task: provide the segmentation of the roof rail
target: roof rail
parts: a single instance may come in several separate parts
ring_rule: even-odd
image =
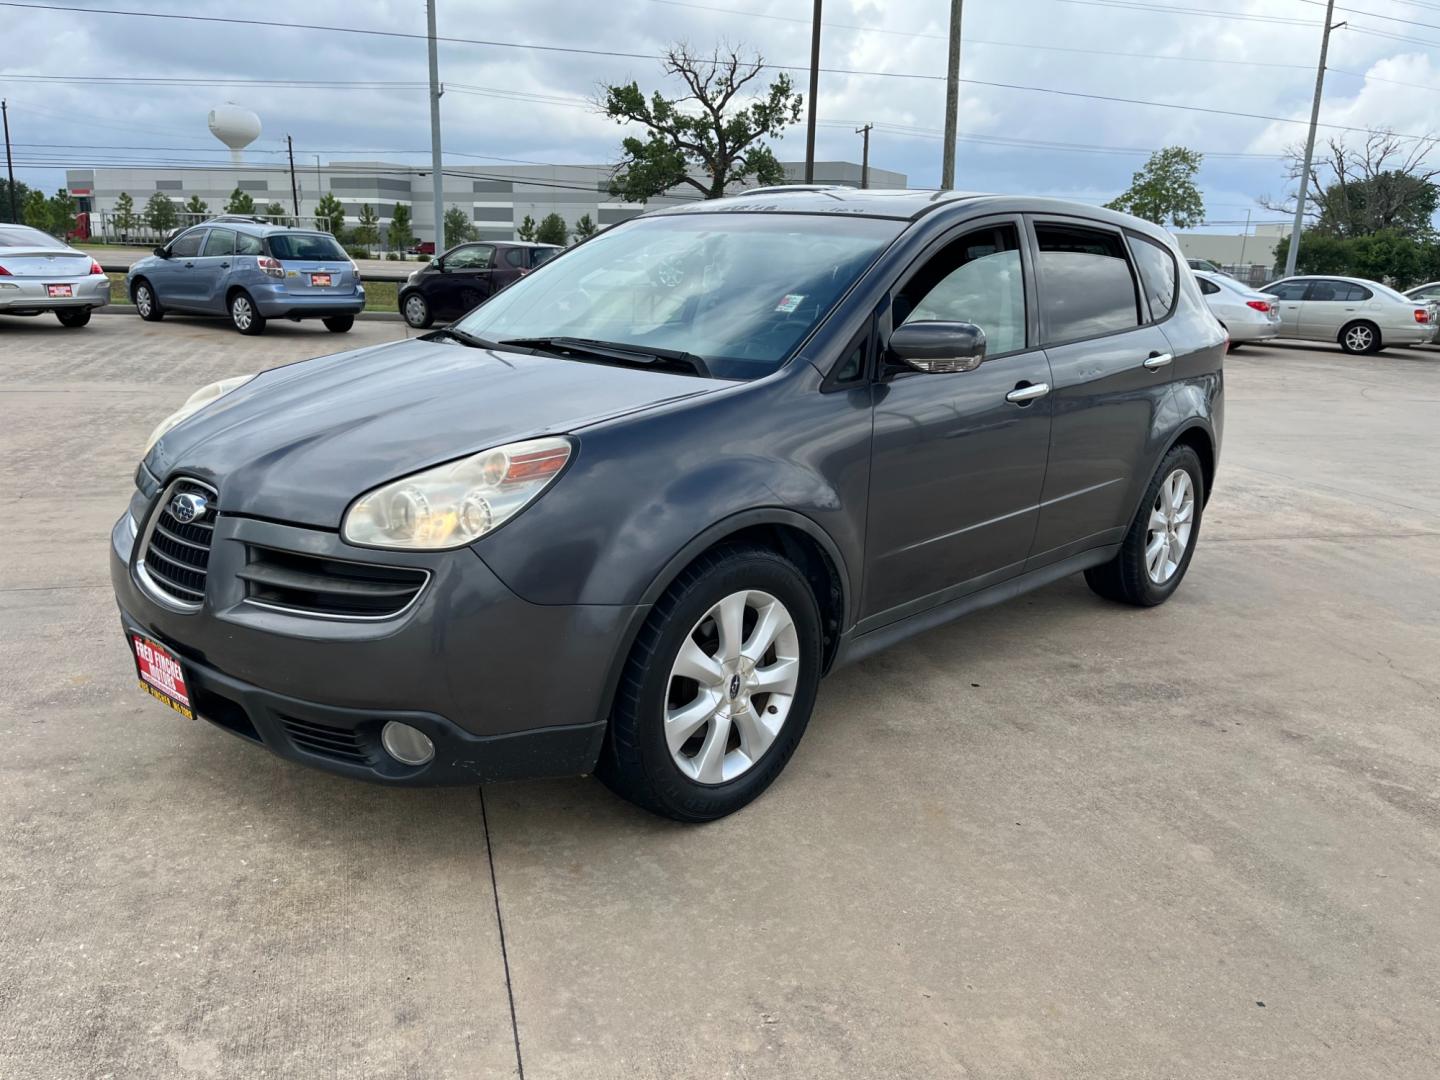
[[[743,189],[734,193],[739,196],[791,192],[817,192],[837,190],[849,190],[848,185],[834,184],[802,184],[795,184],[773,185],[755,188]]]

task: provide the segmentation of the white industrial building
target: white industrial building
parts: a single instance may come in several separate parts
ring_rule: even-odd
[[[396,204],[410,205],[413,235],[421,241],[434,239],[432,176],[430,167],[374,161],[333,161],[327,165],[296,166],[293,175],[288,167],[243,164],[157,168],[76,168],[67,170],[67,187],[81,211],[91,213],[91,230],[97,237],[113,232],[111,217],[120,194],[128,192],[138,216],[156,191],[167,195],[180,211],[193,195],[206,202],[210,215],[221,213],[232,192],[238,188],[252,196],[259,214],[272,202],[307,226],[313,223],[320,198],[329,192],[344,204],[348,224],[353,225],[366,203],[378,214],[382,239]],[[443,183],[446,210],[460,208],[482,239],[512,239],[526,215],[538,222],[550,213],[559,213],[571,227],[585,214],[600,227],[612,225],[652,208],[696,199],[699,193],[685,187],[641,205],[618,200],[607,194],[612,167],[603,165],[551,165],[457,166],[445,165]],[[862,176],[860,164],[835,160],[815,163],[815,182],[859,187]],[[905,187],[905,174],[870,167],[869,187]],[[784,163],[788,183],[803,181],[803,163]],[[143,225],[128,232],[131,240],[150,240]]]

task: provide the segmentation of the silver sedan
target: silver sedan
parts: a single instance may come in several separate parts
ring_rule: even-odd
[[[94,259],[39,230],[24,225],[0,224],[0,315],[35,315],[52,311],[64,327],[80,327],[88,323],[91,311],[110,302],[111,282]]]

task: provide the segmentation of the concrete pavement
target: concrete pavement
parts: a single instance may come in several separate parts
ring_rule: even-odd
[[[49,320],[0,320],[0,822],[0,1077],[491,1077],[630,1077],[1315,1078],[1431,1078],[1440,1055],[1440,517],[1440,352],[1422,349],[1357,359],[1327,349],[1245,348],[1227,361],[1228,421],[1219,482],[1188,579],[1171,604],[1146,612],[1104,604],[1076,578],[914,640],[828,679],[803,745],[775,787],[742,814],[705,828],[676,827],[619,802],[591,779],[412,794],[352,784],[282,762],[207,725],[181,721],[138,693],[106,580],[106,533],[127,499],[137,454],[150,427],[203,381],[319,353],[403,336],[402,324],[361,323],[341,342],[318,326],[279,324],[252,340],[213,322],[105,320],[68,332]]]

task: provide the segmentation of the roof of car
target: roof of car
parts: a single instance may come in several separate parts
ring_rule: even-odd
[[[1290,281],[1307,281],[1316,280],[1339,281],[1366,286],[1379,286],[1383,288],[1390,288],[1382,283],[1369,279],[1337,274],[1298,274],[1280,278],[1266,285],[1274,285]]]
[[[246,234],[264,237],[286,233],[312,234],[325,233],[324,229],[286,226],[261,221],[225,219],[217,218],[198,223],[183,230],[187,232],[194,228],[213,227],[222,227]]]

